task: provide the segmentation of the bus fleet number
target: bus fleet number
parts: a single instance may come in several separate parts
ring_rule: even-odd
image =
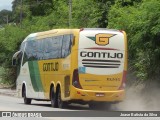
[[[43,71],[58,71],[59,67],[59,63],[57,62],[53,62],[55,63],[44,63],[43,66]]]

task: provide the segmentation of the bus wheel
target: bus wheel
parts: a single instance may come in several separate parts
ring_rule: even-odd
[[[58,107],[61,108],[66,108],[67,106],[67,102],[63,101],[62,102],[61,95],[61,91],[59,87],[58,94]]]
[[[57,105],[58,103],[56,94],[54,92],[54,87],[52,87],[51,92],[51,106],[56,108],[57,107],[59,106]]]
[[[27,104],[31,104],[31,101],[32,99],[26,97],[26,88],[24,87],[23,91],[24,103]]]

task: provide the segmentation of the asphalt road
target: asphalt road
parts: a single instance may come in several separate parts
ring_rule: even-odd
[[[38,101],[32,100],[32,101],[31,105],[26,105],[23,103],[23,99],[22,98],[18,98],[13,96],[0,95],[0,111],[4,112],[5,111],[12,111],[19,112],[32,111],[36,112],[41,111],[54,111],[52,112],[57,111],[72,111],[70,112],[75,111],[90,111],[88,105],[82,105],[72,104],[67,107],[69,108],[64,109],[56,108],[52,108],[50,102]],[[46,120],[50,119],[55,120],[64,120],[64,119],[65,118],[65,120],[75,120],[75,119],[78,120],[98,120],[98,118],[92,117],[62,117],[61,116],[59,117],[53,117],[41,118],[37,118],[39,120],[43,119]],[[16,120],[21,119],[25,119],[23,118],[12,118]],[[101,117],[102,120],[106,120],[105,116],[104,118]],[[35,119],[37,119],[35,118],[30,118],[30,120]],[[2,119],[4,118],[0,118],[0,120]],[[3,119],[6,120],[6,118]]]
[[[71,111],[75,110],[73,111],[78,110],[89,110],[88,105],[77,105],[75,104],[69,105],[67,109],[52,108],[50,102],[49,100],[49,102],[43,101],[38,101],[32,100],[32,101],[31,105],[25,105],[23,102],[23,98],[18,98],[11,96],[13,97],[8,96],[0,95],[0,111]]]
[[[52,108],[50,102],[36,101],[33,100],[31,105],[25,105],[22,98],[18,98],[13,96],[10,96],[0,95],[0,110],[1,112],[6,111],[16,111],[20,112],[31,111],[37,112],[44,111],[47,113],[47,111],[54,111],[52,112],[61,111],[63,112],[68,111],[66,112],[71,111],[92,111],[90,110],[89,110],[88,105],[80,105],[72,104],[66,109]],[[14,118],[10,118],[10,120],[26,120],[24,119],[31,120],[35,120],[33,119],[40,120],[142,120],[142,118],[137,118],[119,117],[85,117],[64,117],[60,116],[58,117],[54,117],[36,118],[22,118],[18,117]],[[121,110],[115,107],[113,107],[112,106],[111,111],[121,111],[122,109]],[[151,118],[151,117],[146,120],[159,120],[159,118]],[[9,120],[7,119],[2,117],[0,120]],[[106,112],[104,109],[104,111],[98,110],[98,112]]]

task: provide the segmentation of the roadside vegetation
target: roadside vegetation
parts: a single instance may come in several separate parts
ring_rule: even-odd
[[[18,50],[21,42],[28,34],[35,32],[43,31],[58,28],[91,28],[96,27],[117,29],[126,31],[128,38],[129,60],[129,72],[140,81],[145,82],[148,80],[156,81],[160,80],[160,29],[160,4],[159,0],[79,0],[72,0],[72,18],[69,25],[69,0],[23,0],[23,5],[17,0],[13,1],[12,11],[8,11],[4,10],[0,11],[0,17],[4,19],[0,19],[0,61],[2,70],[0,75],[1,79],[1,82],[3,82],[11,84],[15,84],[16,76],[16,68],[12,67],[11,64],[12,55]],[[8,20],[6,22],[6,16],[8,16]]]

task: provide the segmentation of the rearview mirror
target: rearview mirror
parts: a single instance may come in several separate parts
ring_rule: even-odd
[[[20,64],[20,61],[22,56],[22,52],[20,51],[18,51],[13,55],[12,60],[12,66],[16,66]]]

